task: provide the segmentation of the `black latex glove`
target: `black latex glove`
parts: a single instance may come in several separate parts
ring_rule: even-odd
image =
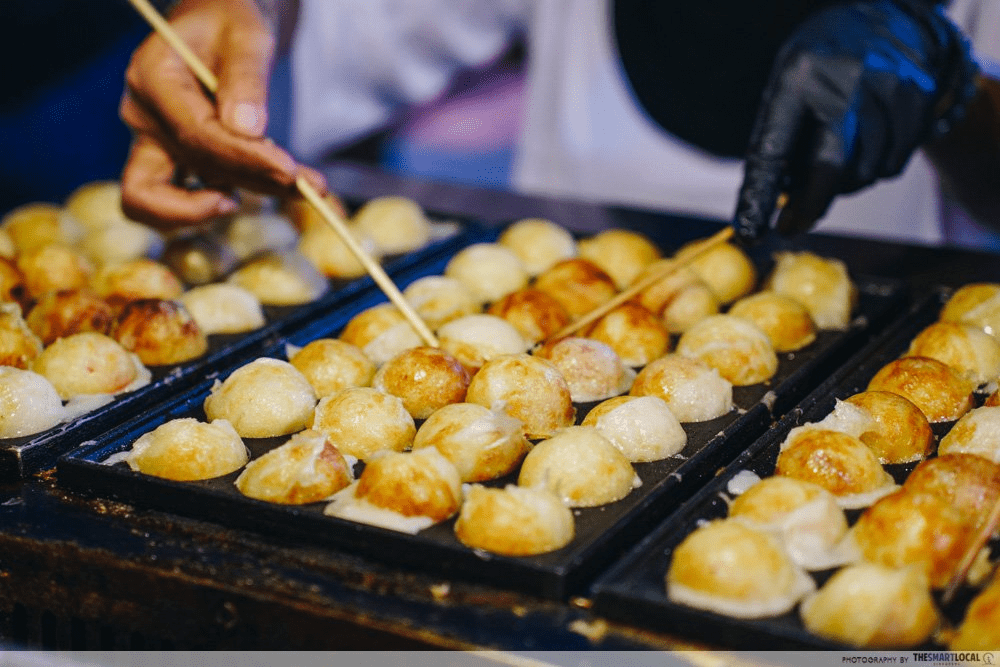
[[[942,134],[961,116],[964,105],[974,93],[976,68],[964,37],[933,3],[914,0],[857,1],[827,8],[806,20],[785,43],[776,58],[750,140],[734,224],[739,237],[750,242],[767,233],[780,193],[789,195],[775,225],[780,233],[789,234],[805,231],[824,214],[835,195],[856,191],[880,178],[898,175],[917,146]]]

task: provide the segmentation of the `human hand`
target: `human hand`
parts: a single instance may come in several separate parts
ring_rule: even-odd
[[[919,0],[874,0],[835,5],[812,16],[796,30],[778,54],[759,111],[749,145],[734,223],[739,237],[750,242],[766,233],[781,193],[789,196],[777,219],[776,229],[786,235],[806,231],[823,215],[836,195],[855,191],[876,181],[900,173],[913,151],[923,143],[943,134],[961,117],[965,104],[974,93],[977,68],[971,59],[967,43],[958,30],[931,2]]]
[[[133,145],[122,175],[122,205],[128,216],[164,230],[195,224],[235,211],[236,203],[228,194],[236,187],[277,195],[293,193],[297,176],[302,175],[323,195],[327,188],[319,173],[296,164],[293,158],[264,136],[267,124],[267,88],[275,42],[272,31],[252,0],[182,0],[169,17],[171,26],[218,79],[218,89],[210,96],[182,59],[158,34],[152,34],[136,49],[126,73],[126,91],[120,107],[121,116],[134,133]],[[189,190],[177,176],[195,175],[204,187]]]

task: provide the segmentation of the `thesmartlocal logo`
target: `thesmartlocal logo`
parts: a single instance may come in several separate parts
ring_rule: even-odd
[[[964,665],[972,663],[975,664],[992,665],[996,665],[996,658],[993,652],[952,652],[944,651],[942,652],[916,652],[912,653],[912,658],[915,663],[934,663],[938,665]]]

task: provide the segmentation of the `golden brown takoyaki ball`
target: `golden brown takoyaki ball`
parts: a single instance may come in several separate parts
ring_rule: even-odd
[[[940,618],[931,594],[927,577],[919,568],[898,568],[862,563],[840,569],[827,581],[819,591],[803,600],[800,611],[807,631],[829,639],[858,647],[877,649],[895,649],[920,645],[927,640],[938,626]]]
[[[591,261],[581,258],[574,258],[559,262],[539,275],[533,283],[533,287],[546,293],[560,303],[573,318],[583,316],[614,297],[617,291],[614,281],[605,271]]]
[[[369,237],[375,242],[375,253],[382,256],[412,252],[426,245],[431,239],[431,226],[421,206],[414,200],[401,196],[380,196],[369,200],[357,211],[351,219],[352,224],[358,228],[362,235]]]
[[[418,427],[413,444],[414,451],[424,447],[434,447],[455,465],[463,482],[477,482],[491,480],[512,472],[532,446],[523,435],[521,422],[500,411],[494,411],[480,405],[469,403],[453,403],[436,410]]]
[[[569,426],[536,445],[525,457],[518,476],[518,485],[526,487],[544,487],[553,492],[569,507],[593,507],[610,503],[622,499],[641,483],[627,458],[593,426]]]
[[[673,602],[738,618],[756,618],[778,616],[790,610],[806,595],[815,590],[813,580],[793,562],[777,537],[751,528],[737,520],[723,519],[706,523],[689,534],[673,551],[666,578],[667,596]]]
[[[903,567],[917,564],[928,577],[933,588],[940,588],[947,584],[973,535],[974,525],[972,518],[963,516],[956,508],[942,502],[937,496],[902,489],[880,499],[861,514],[851,531],[851,538],[857,546],[864,561],[890,567]]]
[[[941,440],[938,447],[938,454],[963,452],[980,456],[996,463],[1000,463],[1000,407],[985,406],[973,409],[961,417]]]
[[[552,266],[559,261],[577,256],[578,252],[576,241],[568,230],[547,219],[539,218],[526,218],[514,222],[504,230],[498,239],[498,243],[512,250],[519,258],[530,276],[534,277]]]
[[[904,463],[924,459],[930,454],[934,443],[934,434],[927,419],[917,406],[901,395],[885,391],[865,391],[848,397],[845,401],[865,410],[874,419],[874,428],[867,430],[858,437],[873,450],[881,463]]]
[[[368,387],[353,387],[321,399],[316,408],[312,428],[326,433],[342,453],[363,460],[382,450],[402,451],[411,447],[416,431],[414,420],[399,397]]]
[[[508,248],[497,243],[480,242],[468,246],[458,251],[448,262],[444,271],[445,276],[458,280],[474,295],[481,305],[494,302],[509,293],[527,286],[529,279],[529,275],[516,254]]]
[[[487,361],[502,355],[525,353],[530,345],[512,324],[497,316],[486,314],[472,314],[452,320],[440,327],[437,333],[441,348],[456,358],[473,374]]]
[[[837,496],[842,506],[849,508],[863,507],[870,504],[876,498],[892,491],[895,487],[895,481],[884,469],[873,452],[858,438],[849,434],[820,428],[802,429],[786,444],[778,456],[775,473],[818,484]]]
[[[907,356],[890,362],[881,368],[868,383],[867,390],[878,390],[896,393],[910,400],[922,411],[929,422],[934,423],[956,420],[972,408],[974,386],[972,382],[944,363],[935,359],[915,356]]]
[[[146,258],[140,258],[120,263],[102,266],[93,276],[91,283],[97,294],[113,305],[121,305],[126,302],[141,299],[162,299],[166,300],[177,299],[184,292],[184,287],[174,272],[167,266],[157,261]]]
[[[42,351],[44,347],[44,342],[30,327],[22,316],[18,305],[10,303],[0,304],[0,366],[9,366],[21,369],[28,369],[33,361]]]
[[[699,253],[688,264],[691,270],[707,284],[721,304],[729,304],[752,292],[757,283],[758,275],[756,267],[745,251],[730,243],[721,243],[713,246]],[[682,260],[698,251],[701,239],[686,244],[676,253],[675,257]]]
[[[775,264],[765,284],[766,288],[798,300],[808,309],[818,328],[822,330],[847,330],[858,298],[858,291],[849,274],[846,265],[840,260],[822,257],[809,252],[780,252],[775,254]]]
[[[281,207],[285,214],[292,223],[298,232],[302,232],[314,225],[328,225],[325,219],[307,199],[295,195],[284,200]],[[343,220],[347,220],[349,215],[343,202],[336,194],[328,193],[323,198],[326,204]]]
[[[189,481],[215,478],[231,473],[245,465],[249,457],[249,452],[236,430],[224,418],[207,423],[201,422],[194,418],[180,418],[169,421],[142,435],[135,441],[124,459],[132,470],[158,477],[180,481]]]
[[[220,282],[194,287],[180,295],[177,299],[188,311],[206,335],[243,333],[261,328],[267,323],[262,305],[255,295],[248,290],[232,283]]]
[[[0,365],[0,438],[12,438],[33,435],[49,429],[69,417],[55,388],[47,378],[30,370],[24,370],[7,365]]]
[[[96,332],[81,332],[57,340],[47,347],[32,362],[31,369],[45,376],[56,388],[61,398],[68,400],[78,395],[101,394],[117,394],[148,383],[150,378],[148,371],[137,362],[136,357],[112,338]]]
[[[355,345],[338,339],[322,338],[311,341],[303,347],[289,354],[289,362],[305,376],[314,389],[319,398],[333,395],[346,388],[369,386],[376,371],[376,365]]]
[[[502,318],[515,327],[524,339],[532,343],[538,343],[552,336],[570,323],[571,317],[561,303],[541,290],[529,287],[509,293],[489,306],[486,313]]]
[[[634,367],[641,367],[668,352],[670,345],[670,332],[660,318],[638,303],[628,302],[614,309],[598,320],[586,332],[586,336],[610,346],[625,364]]]
[[[469,487],[454,529],[457,538],[468,547],[508,556],[526,556],[552,552],[569,544],[575,536],[575,526],[572,511],[562,503],[556,495],[544,488],[530,488],[508,485],[504,488],[492,488],[474,484]]]
[[[17,266],[14,260],[0,257],[0,302],[4,301],[17,303],[23,308],[30,305],[31,298],[28,294],[23,275]]]
[[[464,401],[471,376],[459,360],[442,349],[422,346],[407,350],[394,357],[381,366],[372,379],[372,387],[399,397],[408,411],[415,420],[424,419],[443,406]]]
[[[639,372],[630,391],[632,396],[656,396],[665,401],[678,420],[683,423],[706,421],[726,414],[733,409],[733,385],[720,375],[717,370],[698,360],[670,353],[650,363]]]
[[[393,304],[386,302],[367,308],[352,316],[337,338],[362,349],[395,325],[406,321],[405,315]]]
[[[28,325],[41,339],[47,346],[59,338],[86,331],[108,334],[111,330],[115,317],[114,310],[110,304],[88,288],[55,291],[44,294],[29,311],[25,319]]]
[[[684,447],[687,441],[686,433],[665,402],[660,398],[653,396],[616,396],[600,403],[588,412],[580,425],[594,427],[625,455],[630,462],[644,462],[660,460],[679,453]]]
[[[35,299],[49,291],[64,289],[77,289],[89,286],[94,270],[93,265],[79,252],[68,246],[57,244],[47,244],[18,255],[17,266],[24,278],[24,284],[28,294]]]
[[[675,350],[678,355],[697,359],[718,370],[721,375],[735,386],[746,386],[766,382],[777,372],[778,360],[769,337],[751,322],[728,314],[711,315],[695,324],[680,336]]]
[[[4,215],[0,223],[12,241],[18,254],[23,254],[52,243],[59,243],[71,245],[79,239],[80,230],[63,219],[61,207],[53,204],[41,202],[33,202],[18,207]]]
[[[908,491],[934,495],[946,504],[953,506],[964,516],[969,517],[977,524],[985,520],[990,510],[1000,496],[1000,465],[988,459],[973,454],[959,453],[943,453],[919,463],[904,481],[903,488]]]
[[[262,438],[290,434],[307,428],[313,420],[317,396],[304,376],[289,363],[278,359],[262,357],[241,366],[221,382],[217,382],[204,402],[205,413],[209,420],[226,419],[243,438]]]
[[[350,279],[365,275],[367,270],[338,232],[328,225],[312,225],[300,234],[296,248],[304,256],[327,278]],[[376,256],[376,245],[373,239],[365,236],[355,227],[346,227],[358,248],[371,257]]]
[[[951,651],[991,651],[1000,645],[1000,577],[994,576],[993,580],[975,596],[969,605],[955,635],[948,644]]]
[[[604,343],[593,339],[572,336],[548,343],[535,351],[535,355],[549,360],[554,364],[569,386],[573,401],[582,403],[602,400],[625,393],[630,389],[636,375],[635,370],[624,364],[611,347]]]
[[[243,495],[273,503],[298,505],[321,501],[349,485],[353,479],[352,469],[343,456],[324,434],[308,429],[292,435],[289,440],[248,463],[243,471],[235,481],[235,485]]]
[[[556,367],[549,361],[529,354],[502,355],[486,362],[472,378],[465,398],[468,402],[503,411],[522,422],[525,436],[532,439],[549,437],[559,429],[574,424],[575,412],[569,386]]]
[[[948,298],[939,315],[940,320],[946,322],[959,322],[973,325],[983,329],[987,333],[994,336],[1000,336],[1000,283],[992,283],[983,282],[966,284],[960,287]]]
[[[1000,378],[1000,341],[976,326],[969,324],[939,321],[931,324],[920,331],[912,341],[907,351],[907,355],[934,358],[950,366],[965,376],[977,386]]]
[[[227,280],[252,292],[264,305],[281,306],[299,305],[312,302],[324,294],[329,288],[329,281],[300,253],[287,251],[282,253],[273,252],[252,259],[232,273]]]
[[[743,318],[750,321],[767,334],[776,352],[782,353],[800,350],[815,341],[817,334],[817,328],[808,311],[802,303],[788,296],[770,290],[749,295],[736,301],[728,311],[729,315]]]
[[[579,257],[590,260],[612,277],[616,286],[619,291],[631,284],[644,268],[662,257],[660,249],[644,234],[631,230],[617,228],[603,231],[589,237],[579,240],[577,244]]]
[[[160,299],[141,299],[125,304],[120,312],[112,329],[112,336],[127,349],[135,353],[147,366],[159,366],[183,363],[204,355],[208,349],[207,335],[198,327],[197,323],[180,302]]]
[[[467,315],[478,313],[481,309],[481,303],[462,282],[456,279],[440,275],[432,275],[419,278],[407,286],[402,293],[406,300],[431,329],[435,330],[452,320]]]

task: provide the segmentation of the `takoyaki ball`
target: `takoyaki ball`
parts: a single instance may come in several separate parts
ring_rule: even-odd
[[[636,276],[633,285],[651,280],[653,276],[666,271],[665,275],[641,291],[636,297],[636,301],[655,314],[660,314],[682,289],[693,284],[701,284],[707,288],[706,284],[687,266],[675,267],[676,263],[674,259],[664,258],[645,266],[640,274]]]
[[[555,494],[544,488],[530,488],[508,485],[504,488],[491,488],[476,484],[468,487],[454,530],[459,541],[470,548],[508,556],[528,556],[552,552],[569,544],[575,536],[575,526],[572,510],[565,506]]]
[[[380,196],[367,201],[352,217],[351,222],[365,236],[369,237],[374,241],[376,254],[384,256],[412,252],[425,246],[431,239],[431,225],[420,205],[410,198],[399,196]]]
[[[28,295],[23,274],[17,267],[15,260],[0,257],[0,302],[14,302],[19,304],[23,307],[28,306],[31,300],[30,296]]]
[[[718,370],[721,376],[736,386],[747,386],[767,381],[777,372],[778,359],[769,337],[752,322],[731,315],[717,314],[706,318],[695,324],[680,336],[675,352],[682,356],[697,359]]]
[[[433,447],[411,452],[382,451],[370,458],[357,482],[336,494],[323,512],[328,515],[412,534],[449,518],[458,512],[462,499],[461,484],[457,469]]]
[[[305,230],[298,239],[297,250],[305,257],[326,277],[337,279],[351,279],[365,275],[368,270],[338,233],[328,225],[315,225]],[[370,237],[362,236],[360,230],[352,227],[345,227],[352,236],[356,246],[370,257],[376,257],[376,244]]]
[[[81,231],[78,226],[72,224],[62,216],[62,209],[57,205],[41,202],[32,202],[18,207],[3,216],[1,223],[3,229],[9,236],[16,250],[16,254],[23,254],[48,244],[57,243],[71,245],[78,241]]]
[[[404,351],[389,360],[378,369],[372,380],[373,388],[399,397],[408,411],[415,420],[424,419],[443,406],[464,401],[470,380],[469,373],[458,359],[441,349],[422,346]]]
[[[580,240],[577,244],[579,257],[589,260],[598,266],[611,276],[616,286],[620,290],[630,285],[646,266],[660,259],[662,254],[659,248],[645,235],[631,230],[615,228],[606,230]]]
[[[351,318],[339,335],[339,339],[359,347],[368,359],[378,366],[406,350],[423,345],[424,341],[399,309],[391,303],[382,303],[363,310]]]
[[[974,597],[968,607],[955,635],[947,645],[951,651],[986,651],[995,650],[1000,644],[1000,577],[994,577],[990,583]]]
[[[221,232],[227,246],[241,262],[259,255],[273,253],[281,254],[293,250],[300,235],[292,223],[286,216],[272,213],[259,212],[255,213],[244,213],[233,216],[225,225]]]
[[[974,386],[972,382],[951,367],[936,359],[914,356],[906,356],[890,362],[877,371],[867,386],[867,391],[889,391],[907,398],[921,410],[931,424],[956,420],[972,408]]]
[[[272,358],[259,358],[238,368],[222,382],[216,381],[204,403],[204,412],[209,420],[226,419],[244,438],[263,438],[291,434],[309,427],[313,420],[316,403],[316,395],[306,378],[290,363]]]
[[[800,301],[809,311],[819,330],[846,330],[851,320],[851,316],[858,299],[858,291],[842,261],[831,258],[824,258],[809,252],[780,252],[775,254],[775,265],[766,282],[766,288]]]
[[[128,350],[136,353],[146,366],[157,366],[177,364],[201,357],[208,351],[207,336],[184,306],[179,301],[156,299],[141,299],[125,304],[120,312],[112,329],[112,336]]]
[[[638,303],[628,302],[614,309],[595,322],[586,332],[587,337],[601,342],[611,347],[624,363],[632,367],[641,367],[668,352],[670,345],[670,332],[660,318]]]
[[[1000,387],[986,397],[983,404],[984,406],[993,407],[1000,406]]]
[[[518,256],[529,275],[535,277],[561,260],[577,257],[578,250],[576,241],[567,229],[549,220],[541,218],[525,218],[512,223],[500,235],[498,243],[510,249]]]
[[[940,620],[926,576],[918,567],[898,568],[863,563],[841,568],[819,590],[805,599],[800,608],[801,617],[807,631],[822,637],[861,648],[878,649],[894,649],[917,646],[928,640],[939,624]]]
[[[96,272],[91,281],[91,285],[100,296],[113,305],[120,306],[126,302],[142,299],[161,299],[166,300],[177,299],[184,292],[184,287],[174,272],[168,267],[160,262],[145,258],[140,258],[115,264],[104,265]]]
[[[776,475],[761,479],[735,498],[729,506],[729,516],[744,522],[756,529],[771,532],[781,537],[789,554],[797,564],[809,570],[825,569],[843,562],[843,557],[836,548],[847,532],[848,524],[844,511],[838,504],[834,495],[824,488],[814,483],[785,476]]]
[[[462,282],[456,279],[441,275],[432,275],[419,278],[407,286],[401,293],[414,310],[433,331],[446,323],[459,317],[481,312],[481,303]]]
[[[846,398],[846,402],[859,407],[866,411],[873,418],[873,425],[858,436],[874,452],[882,464],[904,463],[922,460],[930,454],[934,443],[934,435],[929,422],[921,410],[908,399],[898,394],[886,391],[864,391]]]
[[[985,520],[990,510],[1000,497],[1000,464],[973,454],[963,453],[942,453],[918,464],[903,483],[904,490],[934,495],[946,504],[955,507],[963,515],[971,518],[978,524]]]
[[[95,230],[116,222],[128,220],[121,207],[121,190],[120,185],[117,181],[109,180],[99,180],[86,183],[75,189],[67,198],[64,203],[64,208],[67,214],[85,229],[89,231]]]
[[[532,446],[523,435],[521,422],[502,412],[491,410],[480,405],[469,403],[453,403],[440,408],[427,417],[418,429],[413,444],[413,449],[418,450],[425,447],[434,447],[455,465],[463,482],[477,482],[491,480],[512,472]]]
[[[857,437],[841,432],[817,428],[802,430],[778,455],[775,473],[818,484],[835,495],[842,507],[851,508],[865,507],[896,488],[894,480],[882,466],[874,452]]]
[[[303,197],[291,197],[282,202],[282,208],[285,214],[299,234],[314,225],[320,226],[328,225],[325,219],[308,200]],[[327,193],[323,198],[325,203],[345,222],[350,216],[342,200],[332,193]]]
[[[242,495],[269,502],[294,505],[313,503],[325,499],[349,485],[353,480],[352,468],[343,456],[324,434],[308,429],[292,435],[288,441],[249,462],[234,483]]]
[[[980,328],[970,324],[944,322],[938,321],[924,328],[911,342],[907,355],[934,358],[950,366],[965,376],[977,386],[1000,379],[1000,341]]]
[[[369,386],[376,371],[376,365],[355,345],[338,339],[322,338],[311,341],[303,347],[289,352],[288,361],[305,376],[319,398],[334,395],[347,388]]]
[[[941,440],[938,447],[938,454],[959,453],[966,453],[980,456],[996,463],[1000,463],[1000,407],[985,406],[973,409],[961,417]]]
[[[10,259],[15,257],[17,253],[17,249],[9,232],[0,225],[0,258]]]
[[[115,316],[112,306],[90,289],[84,288],[49,292],[41,296],[28,313],[25,322],[40,338],[45,345],[53,343],[56,339],[78,333],[88,331],[106,334],[110,333]]]
[[[684,447],[687,441],[686,433],[665,402],[660,398],[653,396],[618,396],[602,402],[588,412],[580,425],[594,427],[626,456],[630,462],[645,462],[661,460],[679,453]]]
[[[199,286],[220,281],[236,267],[239,261],[235,253],[217,233],[208,232],[176,236],[167,243],[160,260],[172,270],[185,284]]]
[[[982,328],[985,332],[993,336],[1000,336],[1000,283],[970,283],[960,287],[948,298],[939,315],[940,320],[946,322],[955,322],[969,324]]]
[[[94,332],[81,332],[57,340],[47,347],[31,364],[32,370],[45,376],[56,388],[61,398],[68,400],[78,395],[107,394],[112,395],[135,389],[148,383],[151,378],[150,373],[135,356],[109,336]]]
[[[569,324],[572,319],[562,304],[552,297],[538,289],[528,287],[510,293],[490,305],[486,313],[502,318],[511,324],[529,343],[538,343],[552,336]]]
[[[453,356],[473,374],[485,363],[501,355],[519,354],[527,351],[530,345],[512,324],[497,316],[486,314],[474,314],[461,317],[451,321],[440,327],[437,333],[441,348]]]
[[[780,353],[797,351],[809,345],[815,341],[817,334],[816,326],[809,312],[802,303],[788,296],[770,290],[749,295],[738,300],[729,309],[728,314],[748,320],[767,334],[776,352]]]
[[[0,365],[0,438],[12,438],[26,436],[42,432],[63,421],[67,416],[61,399],[52,383],[41,374],[7,365]]]
[[[79,252],[68,246],[57,244],[48,244],[20,254],[17,260],[17,266],[24,278],[24,285],[29,296],[36,298],[47,292],[64,289],[77,289],[89,286],[94,270],[93,265]]]
[[[249,458],[249,452],[236,430],[224,419],[212,420],[209,424],[193,418],[179,418],[167,422],[140,436],[134,443],[124,459],[131,469],[145,474],[177,481],[190,481],[216,478],[238,470],[246,464]]]
[[[528,439],[548,438],[557,431],[574,423],[575,413],[569,386],[554,364],[547,360],[527,354],[501,355],[486,362],[472,378],[465,400],[492,409],[500,409],[521,422],[524,434]]]
[[[289,306],[309,303],[317,299],[329,289],[329,282],[307,259],[297,252],[284,252],[282,253],[270,253],[254,258],[231,274],[227,280],[252,292],[262,304],[273,306]]]
[[[573,318],[583,316],[614,297],[617,291],[614,281],[606,272],[591,261],[581,258],[574,258],[559,262],[540,274],[533,283],[533,287],[546,293],[560,303]]]
[[[719,313],[720,305],[717,299],[706,284],[700,282],[683,287],[665,307],[660,315],[664,324],[671,333],[682,334],[699,322],[706,318]]]
[[[535,354],[552,362],[568,384],[574,402],[583,403],[603,400],[628,392],[636,376],[636,371],[623,363],[611,347],[604,343],[590,338],[568,337],[545,345],[536,350]]]
[[[212,283],[191,288],[179,296],[177,300],[186,308],[205,335],[245,333],[261,328],[267,323],[261,303],[252,292],[233,283]]]
[[[518,485],[528,487],[544,487],[556,494],[568,507],[593,507],[610,503],[622,499],[641,483],[630,462],[616,447],[595,428],[588,426],[570,426],[534,446],[523,460],[518,479]]]
[[[458,280],[471,292],[481,305],[494,302],[509,293],[527,286],[529,279],[529,275],[516,254],[508,248],[496,243],[481,242],[470,245],[458,251],[445,266],[444,275]]]
[[[326,434],[342,453],[363,460],[382,450],[401,451],[411,448],[416,431],[414,420],[399,397],[368,387],[353,387],[321,399],[316,407],[312,428]]]
[[[21,369],[28,369],[35,358],[43,351],[44,342],[30,327],[22,316],[18,305],[11,303],[1,303],[0,308],[0,366],[9,366]]]
[[[670,353],[650,363],[639,372],[629,392],[634,396],[656,396],[665,401],[674,415],[681,423],[707,421],[726,414],[733,409],[733,385],[715,369],[700,361]]]
[[[675,258],[682,260],[695,253],[699,253],[686,265],[707,284],[721,304],[729,304],[751,293],[757,284],[758,274],[756,267],[745,251],[730,243],[717,244],[700,252],[700,239],[686,244],[676,252]]]
[[[963,516],[956,508],[944,503],[935,495],[904,490],[899,490],[880,499],[862,513],[850,531],[852,541],[857,547],[863,561],[896,568],[917,564],[928,577],[933,588],[941,588],[947,584],[969,544],[974,532],[974,521],[972,517]]]
[[[673,602],[738,618],[757,618],[778,616],[790,610],[804,597],[816,589],[812,579],[794,563],[778,538],[765,532],[755,530],[738,521],[722,519],[706,523],[689,534],[673,551],[666,577],[667,596]]]
[[[122,220],[109,223],[99,228],[88,230],[77,246],[84,255],[98,266],[125,262],[144,257],[155,257],[161,255],[165,246],[165,241],[159,233],[144,224],[128,220]]]

